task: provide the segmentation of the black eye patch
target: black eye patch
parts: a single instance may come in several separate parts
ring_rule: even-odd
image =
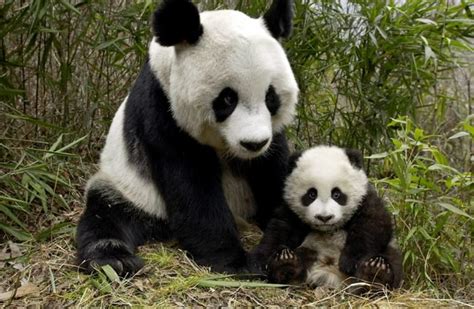
[[[273,86],[270,86],[267,91],[265,99],[265,101],[267,108],[272,116],[276,115],[281,104],[280,99]]]
[[[336,187],[332,189],[331,194],[331,198],[335,201],[340,205],[343,206],[347,204],[347,195],[342,192],[339,188]]]
[[[317,191],[315,188],[311,188],[302,196],[301,201],[304,207],[305,206],[309,206],[317,197],[318,196]]]
[[[216,99],[212,102],[212,106],[217,122],[223,122],[232,114],[236,107],[238,102],[238,94],[234,90],[229,87],[225,87],[220,93]]]

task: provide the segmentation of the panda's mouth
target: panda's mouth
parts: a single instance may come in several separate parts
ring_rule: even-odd
[[[331,223],[322,223],[316,222],[318,223],[314,223],[313,226],[315,229],[326,232],[335,230],[339,228],[340,227],[338,223],[339,222]]]
[[[268,151],[270,143],[268,140],[262,142],[256,143],[239,142],[239,145],[229,145],[229,151],[236,157],[243,160],[251,160],[259,157],[263,155]]]

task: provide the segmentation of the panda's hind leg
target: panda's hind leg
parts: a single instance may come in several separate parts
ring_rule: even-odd
[[[126,200],[111,186],[99,181],[90,185],[86,195],[86,208],[79,221],[76,238],[78,263],[82,271],[91,272],[98,267],[108,264],[121,276],[132,275],[142,268],[144,264],[142,259],[136,255],[136,248],[148,241],[157,240],[166,240],[169,236],[168,228],[165,222],[142,211]]]
[[[381,254],[367,257],[361,260],[358,264],[355,276],[358,279],[368,282],[382,285],[392,289],[400,287],[402,276],[402,259],[400,251],[396,246],[389,244],[386,250]]]

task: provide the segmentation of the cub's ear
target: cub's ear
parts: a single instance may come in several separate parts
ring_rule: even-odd
[[[301,157],[302,153],[301,151],[297,151],[290,155],[290,156],[288,160],[287,169],[287,175],[288,175],[293,171],[296,166],[298,159]]]
[[[268,11],[264,14],[263,18],[268,29],[274,38],[278,39],[284,37],[282,38],[286,38],[290,35],[292,28],[292,22],[293,12],[292,7],[293,1],[289,0],[273,0],[272,4]]]
[[[200,22],[200,16],[197,7],[189,0],[163,0],[161,4],[153,15],[152,25],[152,29],[158,43],[163,46],[172,46],[182,43],[196,44],[203,33],[203,28]]]
[[[362,169],[363,167],[363,156],[361,151],[354,149],[345,149],[345,152],[349,159],[349,160],[353,166],[359,169]]]

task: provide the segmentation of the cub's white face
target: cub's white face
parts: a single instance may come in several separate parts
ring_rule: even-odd
[[[171,108],[175,119],[180,127],[200,142],[211,146],[226,154],[245,159],[251,159],[263,154],[270,145],[273,133],[280,131],[293,120],[298,92],[298,88],[287,58],[279,42],[271,36],[262,19],[253,19],[240,12],[228,10],[204,12],[200,14],[203,33],[196,45],[183,44],[172,47],[163,47],[153,40],[150,45],[150,63],[153,71],[158,78],[171,102]]]
[[[368,180],[364,171],[353,166],[343,149],[331,146],[317,146],[304,152],[296,162],[296,166],[286,180],[284,192],[284,197],[289,206],[299,217],[303,221],[316,230],[323,231],[330,231],[342,227],[354,214],[367,191]]]

